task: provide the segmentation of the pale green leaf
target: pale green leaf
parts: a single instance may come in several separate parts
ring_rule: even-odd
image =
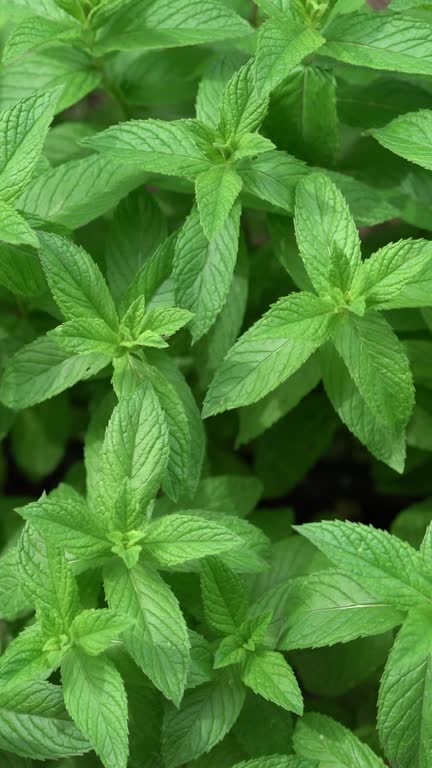
[[[247,594],[241,578],[236,574],[218,558],[208,558],[201,564],[201,587],[206,619],[208,624],[217,631],[224,634],[235,634],[245,619],[248,606]]]
[[[62,688],[43,682],[36,682],[17,687],[9,691],[3,690],[0,696],[0,748],[36,760],[55,759],[89,752],[90,746],[87,740],[67,716],[64,706]]]
[[[29,245],[38,248],[39,242],[36,234],[24,218],[13,208],[6,202],[0,199],[0,241],[14,245]]]
[[[86,317],[67,321],[53,329],[48,335],[56,341],[58,345],[72,354],[81,355],[85,354],[98,353],[111,357],[115,356],[119,348],[119,335],[114,331],[101,319],[90,317]]]
[[[374,596],[381,598],[398,608],[408,609],[417,605],[428,604],[431,599],[432,570],[425,564],[421,555],[408,544],[384,531],[362,524],[338,521],[326,521],[319,523],[308,523],[299,527],[299,532],[315,545],[330,560],[339,568],[353,577],[361,579],[363,587]]]
[[[228,353],[217,372],[207,393],[203,412],[206,417],[231,408],[248,405],[262,398],[293,374],[330,335],[334,319],[333,307],[329,302],[306,292],[294,293],[281,299],[256,323],[238,340]]]
[[[56,112],[61,112],[85,97],[89,93],[99,86],[101,79],[100,71],[95,67],[93,58],[83,50],[76,47],[59,44],[51,46],[45,50],[36,50],[31,52],[22,59],[10,62],[8,66],[3,67],[0,73],[0,85],[3,107],[8,107],[15,104],[18,100],[30,98],[38,91],[61,87],[61,92],[57,101]],[[42,10],[39,4],[34,10],[40,14]]]
[[[127,614],[135,623],[123,633],[123,640],[128,651],[138,665],[164,695],[179,706],[185,688],[190,660],[190,644],[185,621],[175,596],[155,570],[143,564],[139,564],[130,570],[118,559],[105,567],[104,582],[109,605],[112,609]]]
[[[67,319],[88,318],[93,318],[104,321],[110,328],[116,331],[118,327],[118,319],[114,304],[105,281],[98,267],[91,257],[84,250],[65,238],[50,234],[42,234],[41,239],[40,257],[51,290],[56,302]]]
[[[349,288],[361,262],[360,240],[355,224],[343,195],[327,176],[319,174],[313,174],[300,182],[296,195],[295,230],[300,252],[312,283],[318,292],[325,294],[331,285],[335,285],[343,291]],[[333,274],[336,266],[337,275]]]
[[[189,325],[193,341],[197,341],[210,329],[224,305],[230,289],[237,257],[240,219],[240,206],[235,204],[216,237],[209,242],[202,228],[198,211],[194,209],[182,228],[176,243],[173,272],[175,287],[176,303],[195,314]]]
[[[167,708],[164,721],[162,739],[162,752],[167,768],[174,768],[195,759],[212,749],[229,732],[239,716],[245,697],[244,687],[230,670],[223,670],[213,681],[187,692],[182,703],[180,710],[171,705]]]
[[[376,458],[392,467],[396,472],[402,472],[405,464],[406,446],[405,428],[400,426],[391,427],[382,419],[381,415],[371,410],[351,377],[345,364],[332,345],[327,343],[320,352],[324,386],[329,399],[341,420],[356,437]]]
[[[110,225],[106,254],[107,277],[112,294],[115,298],[123,297],[126,293],[141,267],[149,264],[149,260],[165,239],[167,232],[167,224],[161,210],[149,192],[145,188],[141,188],[129,195],[117,207]]]
[[[127,701],[123,681],[113,662],[105,656],[92,657],[79,650],[74,649],[69,651],[62,664],[62,678],[65,703],[68,712],[83,734],[87,737],[106,768],[126,768],[128,759],[128,742]]]
[[[303,701],[301,692],[292,669],[281,653],[273,651],[261,651],[248,654],[246,661],[243,666],[241,675],[243,682],[257,694],[289,711],[293,711],[300,716],[303,712]]]
[[[376,69],[403,72],[409,74],[428,75],[432,74],[432,56],[431,51],[432,27],[424,21],[389,13],[370,13],[366,12],[338,16],[326,30],[326,43],[320,51],[322,55],[329,56],[346,63]]]
[[[99,354],[72,356],[55,343],[55,341],[47,336],[42,336],[22,348],[9,360],[0,383],[0,400],[9,407],[16,409],[26,408],[41,402],[54,396],[75,384],[79,381],[93,376],[108,364],[109,359]]]
[[[143,384],[132,396],[121,401],[114,410],[107,428],[100,458],[98,492],[98,509],[102,515],[109,518],[119,488],[125,478],[129,479],[131,492],[135,495],[137,501],[145,506],[157,491],[167,466],[169,445],[166,421],[156,395],[149,385]]]
[[[424,109],[419,111],[401,115],[385,126],[372,130],[371,135],[384,147],[394,153],[428,170],[432,170],[432,111]]]
[[[144,557],[146,553],[155,558],[158,563],[163,566],[174,566],[179,563],[212,555],[216,555],[241,543],[237,536],[221,525],[193,516],[188,515],[186,511],[163,517],[150,524],[145,530],[145,537],[143,543]]]
[[[107,609],[89,609],[82,612],[76,616],[71,626],[71,638],[85,653],[93,656],[97,656],[109,647],[125,630],[132,621],[130,618]]]
[[[256,86],[254,60],[250,59],[245,65],[235,72],[224,88],[221,99],[219,115],[219,130],[227,142],[234,141],[235,146],[243,134],[255,132],[259,128],[265,117],[268,107],[268,99],[258,95]]]
[[[113,159],[139,166],[141,170],[170,175],[192,177],[210,167],[210,162],[198,147],[194,140],[194,134],[187,120],[167,121],[149,119],[129,121],[109,128],[95,136],[83,139],[82,143]]]
[[[110,548],[103,526],[88,507],[83,498],[79,497],[69,500],[54,497],[44,497],[38,501],[19,508],[19,514],[40,532],[45,538],[53,543],[61,546],[65,551],[78,557],[96,557],[106,555]]]
[[[368,307],[375,309],[391,309],[410,305],[400,303],[400,295],[403,301],[404,289],[408,287],[418,279],[427,267],[432,268],[432,243],[427,240],[404,239],[397,242],[386,245],[377,251],[362,264],[353,286],[353,294],[364,296]]]
[[[214,240],[219,233],[227,218],[242,188],[242,180],[235,170],[223,164],[213,166],[213,167],[197,176],[195,190],[201,225],[208,240]]]
[[[7,65],[16,60],[21,59],[31,51],[63,41],[67,44],[71,41],[80,41],[80,27],[71,24],[67,21],[46,18],[41,15],[37,15],[24,19],[16,26],[8,37],[3,52],[2,61],[3,65]]]
[[[28,214],[37,216],[44,220],[75,229],[84,225],[107,212],[132,190],[139,186],[147,180],[148,174],[139,167],[106,157],[93,155],[61,164],[56,168],[48,170],[33,179],[18,201],[20,208]]]
[[[17,103],[0,113],[0,195],[2,200],[11,203],[16,201],[20,193],[28,184],[33,174],[37,163],[42,152],[43,145],[59,98],[59,89],[38,93]]]
[[[247,443],[259,436],[290,411],[311,391],[316,387],[320,379],[321,373],[316,359],[312,357],[304,363],[298,371],[292,375],[289,379],[259,401],[239,411],[239,433],[237,439],[237,444]]]
[[[292,597],[292,608],[289,613],[286,625],[278,647],[285,649],[311,648],[349,641],[359,637],[383,633],[402,623],[405,617],[403,612],[394,608],[391,603],[376,598],[363,587],[360,580],[347,574],[332,570],[328,570],[298,579]]]
[[[432,732],[430,715],[432,708],[432,684],[431,671],[432,649],[432,616],[431,607],[413,610],[396,639],[395,644],[390,654],[381,682],[378,705],[378,724],[381,742],[390,761],[401,768],[427,768],[432,748]]]
[[[318,760],[320,768],[375,768],[384,768],[384,764],[381,758],[376,755],[367,744],[361,742],[353,732],[339,723],[327,716],[315,713],[307,713],[298,723],[294,735],[294,746],[297,753],[312,760]]]
[[[144,4],[139,0],[128,0],[102,29],[98,37],[98,50],[105,52],[111,50],[128,50],[152,48],[161,48],[194,45],[245,36],[252,32],[251,26],[230,8],[213,0],[157,0]]]
[[[394,429],[406,426],[414,408],[414,390],[412,377],[407,356],[403,347],[385,319],[373,312],[368,312],[363,318],[350,313],[348,317],[336,326],[333,339],[336,348],[345,363],[352,378],[369,408],[378,420]]]
[[[310,26],[306,26],[291,19],[277,16],[263,24],[259,31],[258,36],[256,63],[256,84],[259,97],[264,97],[285,79],[294,68],[300,64],[303,59],[321,47],[325,41],[321,34]]]

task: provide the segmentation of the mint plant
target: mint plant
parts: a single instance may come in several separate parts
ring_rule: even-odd
[[[11,0],[0,0],[0,764],[13,768],[191,768],[431,768],[432,530],[432,287],[431,146],[432,5],[416,0]]]

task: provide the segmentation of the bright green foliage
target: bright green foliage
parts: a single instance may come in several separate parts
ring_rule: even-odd
[[[0,768],[175,768],[432,768],[432,214],[432,108],[432,4],[421,0],[391,0],[387,5],[371,0],[0,0]]]
[[[384,433],[388,429],[403,435],[414,406],[412,377],[404,350],[388,323],[373,310],[403,305],[404,288],[410,285],[428,264],[432,252],[427,241],[413,241],[412,246],[404,241],[384,247],[362,263],[358,234],[344,199],[338,190],[325,176],[317,175],[302,181],[298,186],[295,221],[296,236],[301,256],[309,278],[318,296],[305,291],[293,294],[273,305],[266,315],[244,334],[229,352],[210,386],[204,408],[204,415],[208,416],[230,408],[247,405],[258,401],[280,385],[300,368],[315,350],[328,340],[332,341],[341,360],[340,365],[345,364],[354,392],[373,420],[360,430],[357,425],[357,417],[346,409],[340,415],[347,425],[377,456],[401,470],[404,460],[392,459],[376,442],[375,433],[378,428]],[[330,399],[339,413],[339,408],[327,379],[332,375],[332,365],[325,374],[326,347],[324,347],[324,380]]]

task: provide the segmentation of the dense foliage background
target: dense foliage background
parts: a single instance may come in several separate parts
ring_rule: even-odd
[[[0,768],[32,768],[42,759],[59,768],[384,768],[432,767],[432,242],[432,5],[418,0],[366,3],[361,0],[0,0],[2,60],[0,74]]]

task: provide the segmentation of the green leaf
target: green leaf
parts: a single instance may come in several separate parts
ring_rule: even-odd
[[[47,543],[40,533],[28,524],[21,534],[18,552],[20,579],[23,591],[42,616],[46,616],[56,633],[67,633],[72,622],[80,607],[80,600],[76,580],[69,565],[57,544]]]
[[[377,419],[393,428],[402,427],[408,423],[414,406],[414,388],[408,359],[402,345],[396,337],[387,321],[374,312],[370,312],[362,318],[350,313],[335,329],[333,341],[338,352],[344,361],[354,381],[366,403]]]
[[[316,290],[320,293],[326,294],[331,286],[335,285],[343,291],[348,289],[361,263],[360,241],[355,224],[343,195],[327,176],[319,174],[313,174],[300,182],[297,189],[296,198],[295,229],[300,252],[310,278]]]
[[[185,471],[184,478],[184,493],[186,497],[192,497],[196,490],[201,475],[206,445],[206,436],[203,424],[195,398],[185,378],[171,357],[165,353],[157,350],[151,350],[146,352],[147,360],[165,377],[180,399],[187,419],[189,438],[187,445],[184,450]],[[181,409],[177,407],[176,420],[178,424],[177,442],[179,438],[181,414]],[[163,406],[165,412],[168,426],[171,435],[173,431],[170,426],[170,419],[168,415],[168,407],[166,402]],[[159,397],[162,404],[164,400],[159,390]],[[186,436],[183,443],[186,445]],[[175,473],[170,473],[172,478]],[[167,482],[165,478],[164,487]]]
[[[12,621],[31,610],[31,603],[24,593],[20,584],[18,566],[18,551],[17,546],[10,545],[6,551],[2,552],[0,559],[0,616],[3,620]]]
[[[281,653],[273,651],[262,651],[248,654],[242,670],[242,681],[257,694],[289,711],[293,711],[300,716],[303,712],[303,701],[301,692],[292,669]]]
[[[142,296],[134,301],[121,321],[121,331],[124,337],[123,344],[126,341],[136,342],[136,344],[144,344],[145,334],[150,333],[168,338],[190,322],[192,315],[188,310],[179,309],[174,307],[158,307],[145,311],[145,304]]]
[[[24,218],[7,203],[0,199],[0,239],[5,242],[15,245],[23,244],[38,248],[39,243],[38,238]]]
[[[4,243],[0,244],[0,285],[6,288],[13,293],[19,296],[30,297],[38,296],[47,292],[47,287],[44,275],[37,255],[33,249],[23,246],[19,247]]]
[[[0,146],[0,196],[3,202],[14,203],[31,179],[40,156],[47,133],[54,114],[59,95],[59,89],[37,93],[27,99],[19,101],[8,109],[0,113],[0,136],[2,140]]]
[[[366,13],[361,13],[342,15],[335,18],[326,30],[326,43],[319,53],[356,66],[363,66],[377,69],[402,72],[409,74],[428,75],[432,74],[432,59],[431,52],[432,31],[430,25],[423,21],[388,13]]]
[[[161,306],[172,305],[174,296],[172,276],[175,244],[177,233],[175,233],[161,244],[155,252],[146,260],[141,268],[136,274],[129,287],[128,291],[121,304],[121,308],[124,313],[136,299],[145,300],[146,305]]]
[[[106,157],[94,155],[70,161],[42,173],[32,180],[27,188],[20,197],[18,203],[21,209],[30,215],[37,216],[41,219],[73,229],[83,226],[109,210],[131,191],[145,182],[149,175],[139,167]]]
[[[143,5],[140,0],[130,0],[121,6],[119,11],[102,29],[98,39],[98,51],[103,52],[114,50],[128,50],[152,48],[162,48],[194,45],[245,36],[252,32],[250,25],[230,8],[212,0],[190,0],[186,3],[182,0],[157,0]]]
[[[194,342],[201,338],[211,327],[224,306],[230,289],[237,257],[240,220],[240,205],[234,205],[216,237],[209,242],[202,228],[198,211],[194,209],[182,228],[176,243],[173,274],[175,285],[176,304],[194,313],[194,317],[188,326]]]
[[[0,696],[0,748],[36,760],[55,759],[84,753],[90,749],[89,743],[67,716],[63,702],[62,688],[43,682],[36,682],[17,687],[12,690],[3,690]]]
[[[127,700],[123,682],[119,673],[112,662],[105,656],[91,657],[82,651],[76,649],[69,651],[62,664],[62,677],[65,705],[70,715],[79,728],[87,737],[106,768],[126,768],[128,756]]]
[[[217,372],[207,393],[202,414],[206,417],[228,409],[251,404],[262,398],[293,374],[330,335],[334,319],[333,306],[328,301],[306,292],[292,294],[279,300],[275,305],[238,340],[228,353]]]
[[[104,579],[108,603],[113,610],[124,613],[134,620],[134,624],[123,633],[124,644],[132,657],[159,690],[177,706],[180,704],[186,683],[190,659],[190,643],[184,618],[174,595],[155,570],[141,563],[130,570],[119,560],[106,565]]]
[[[229,732],[239,716],[245,697],[244,687],[230,670],[224,670],[211,682],[190,691],[187,691],[180,710],[171,705],[167,708],[164,720],[162,740],[162,754],[167,768],[174,768],[192,760],[209,751]]]
[[[297,757],[285,755],[276,755],[269,757],[260,757],[250,760],[237,763],[233,768],[317,768],[317,764],[308,760]]]
[[[56,341],[58,345],[66,350],[70,353],[79,355],[86,354],[99,353],[111,357],[115,356],[119,348],[119,336],[111,329],[106,325],[105,321],[93,318],[82,318],[75,320],[70,320],[50,331],[48,335]]]
[[[236,574],[218,558],[208,558],[201,564],[201,587],[206,619],[209,625],[218,632],[229,635],[237,632],[246,617],[248,602],[246,591],[241,578]]]
[[[214,669],[219,669],[239,663],[245,658],[246,654],[242,638],[237,636],[228,636],[222,640],[215,654],[214,663]]]
[[[0,385],[0,400],[10,408],[19,409],[26,408],[49,399],[75,384],[79,381],[90,377],[97,373],[108,364],[110,358],[96,353],[89,355],[72,355],[56,344],[54,340],[48,336],[42,336],[19,350],[9,361],[3,374]]]
[[[428,764],[432,745],[432,732],[430,718],[432,703],[431,657],[432,653],[432,614],[429,606],[412,611],[399,633],[386,665],[381,683],[378,706],[378,723],[381,742],[390,761],[401,768],[426,768]]]
[[[15,61],[22,58],[31,51],[57,43],[63,42],[67,43],[74,41],[80,42],[80,27],[71,24],[67,21],[45,18],[41,15],[27,17],[17,25],[8,37],[3,51],[2,62],[6,66]]]
[[[110,225],[106,254],[107,277],[112,295],[116,298],[123,297],[139,271],[144,264],[148,264],[150,258],[165,239],[167,232],[167,224],[161,210],[150,193],[145,188],[141,188],[127,196],[117,207]]]
[[[244,192],[266,201],[290,213],[294,212],[295,189],[298,183],[307,173],[307,167],[303,162],[283,152],[273,150],[257,157],[252,160],[244,160],[239,163],[237,170],[242,179]]]
[[[236,139],[235,146],[244,133],[252,133],[258,130],[265,117],[268,107],[268,98],[263,98],[258,95],[256,87],[254,61],[251,59],[236,72],[235,72],[224,88],[221,99],[219,114],[219,130],[224,138],[228,143]]]
[[[39,624],[34,624],[21,632],[9,644],[6,651],[0,658],[0,682],[3,692],[9,689],[14,690],[17,686],[39,680],[43,680],[49,677],[52,671],[52,666],[44,649],[46,639]]]
[[[210,162],[198,147],[194,140],[194,133],[188,120],[166,121],[149,119],[131,121],[109,128],[95,136],[88,137],[82,140],[82,145],[91,147],[104,155],[126,163],[138,164],[142,170],[171,175],[191,177],[208,169]]]
[[[419,111],[400,115],[383,127],[372,130],[371,135],[384,147],[394,153],[424,168],[432,171],[432,110],[423,109]]]
[[[238,537],[223,526],[194,516],[188,515],[186,511],[163,517],[150,524],[145,530],[145,536],[143,544],[144,557],[148,554],[156,559],[161,566],[174,566],[179,563],[218,554],[240,544]]]
[[[327,343],[320,352],[324,386],[328,397],[342,421],[348,428],[368,449],[376,458],[392,467],[396,472],[402,472],[405,464],[406,444],[405,427],[397,426],[391,427],[381,418],[381,414],[377,414],[369,408],[351,377],[345,364],[331,344]]]
[[[127,628],[132,621],[129,617],[112,611],[108,609],[90,609],[82,612],[76,616],[71,626],[71,640],[81,648],[84,653],[93,656],[97,656],[108,648]]]
[[[101,454],[99,469],[98,502],[98,510],[102,516],[109,519],[118,490],[126,477],[129,481],[131,491],[144,510],[146,505],[157,491],[167,466],[169,445],[168,440],[168,432],[163,412],[156,396],[150,386],[144,384],[129,398],[123,399],[114,410],[107,428]]]
[[[239,335],[245,312],[247,299],[249,270],[248,255],[242,238],[240,237],[238,258],[229,292],[225,304],[211,329],[206,336],[194,346],[194,355],[198,376],[203,389],[207,388],[216,370]]]
[[[299,527],[299,532],[311,542],[340,569],[347,573],[353,578],[361,578],[362,586],[375,597],[380,598],[403,610],[416,606],[429,603],[431,594],[432,572],[424,562],[422,556],[408,544],[382,530],[361,524],[337,521],[325,521],[320,523],[305,524]]]
[[[430,241],[406,239],[394,243],[390,243],[377,251],[362,264],[353,286],[353,293],[363,295],[366,299],[368,308],[379,309],[400,308],[399,297],[406,288],[419,277],[428,265],[432,266],[432,247]],[[402,306],[408,306],[405,302]]]
[[[118,319],[114,304],[105,281],[97,265],[84,249],[80,248],[65,238],[50,234],[43,234],[41,238],[40,256],[47,280],[55,300],[67,319],[90,318],[104,321],[108,327],[116,331],[118,327]]]
[[[280,149],[285,149],[315,165],[333,165],[339,149],[339,130],[336,98],[337,84],[333,73],[312,64],[306,64],[291,73],[272,99],[272,104],[269,122],[271,137]]]
[[[224,164],[212,166],[209,170],[198,175],[196,181],[196,197],[201,225],[208,240],[213,241],[219,233],[227,218],[242,188],[242,180],[235,170]]]
[[[286,650],[297,648],[311,648],[349,641],[359,637],[383,633],[402,623],[404,619],[404,613],[394,608],[391,603],[376,598],[363,587],[361,581],[347,574],[332,570],[328,570],[296,580],[292,609],[289,613],[284,633],[279,642],[279,647]]]
[[[256,403],[241,409],[239,413],[239,433],[237,439],[237,444],[247,443],[259,436],[294,408],[312,390],[316,387],[320,379],[320,370],[316,359],[312,357],[295,373],[285,382],[280,385],[272,392]]]
[[[8,66],[3,67],[0,76],[0,85],[2,93],[2,107],[8,107],[15,104],[18,100],[30,98],[38,91],[61,87],[62,89],[57,100],[56,111],[58,113],[68,108],[99,86],[101,79],[101,75],[94,64],[94,59],[85,51],[73,46],[60,45],[51,46],[45,50],[35,50],[21,59],[10,62]],[[39,14],[43,13],[43,9],[40,4],[32,9]]]
[[[198,120],[203,123],[214,128],[218,126],[221,99],[226,85],[231,78],[244,62],[244,55],[238,51],[230,50],[221,55],[217,55],[213,57],[208,61],[198,86],[198,90],[196,102],[196,115]]]
[[[48,540],[55,544],[61,543],[62,548],[67,552],[79,558],[105,556],[109,551],[110,547],[102,523],[96,517],[83,499],[78,496],[70,500],[53,497],[43,497],[38,501],[19,508],[19,514],[33,526]]]
[[[319,32],[311,27],[299,23],[291,19],[277,16],[263,24],[258,33],[256,64],[256,84],[259,98],[267,95],[289,75],[290,71],[300,64],[303,59],[311,54],[322,46],[325,40]]]
[[[339,723],[327,716],[315,713],[307,713],[298,723],[294,735],[294,747],[298,754],[312,760],[318,760],[321,768],[334,768],[350,768],[354,765],[358,768],[384,768],[384,762],[371,749],[368,745],[360,741],[354,733]]]
[[[170,498],[177,500],[182,493],[187,491],[187,487],[190,479],[193,447],[200,448],[195,439],[192,447],[192,434],[190,428],[190,420],[184,403],[177,387],[167,379],[166,375],[155,366],[144,364],[140,371],[145,380],[150,383],[162,409],[168,430],[169,456],[165,475],[163,479],[163,488]]]

